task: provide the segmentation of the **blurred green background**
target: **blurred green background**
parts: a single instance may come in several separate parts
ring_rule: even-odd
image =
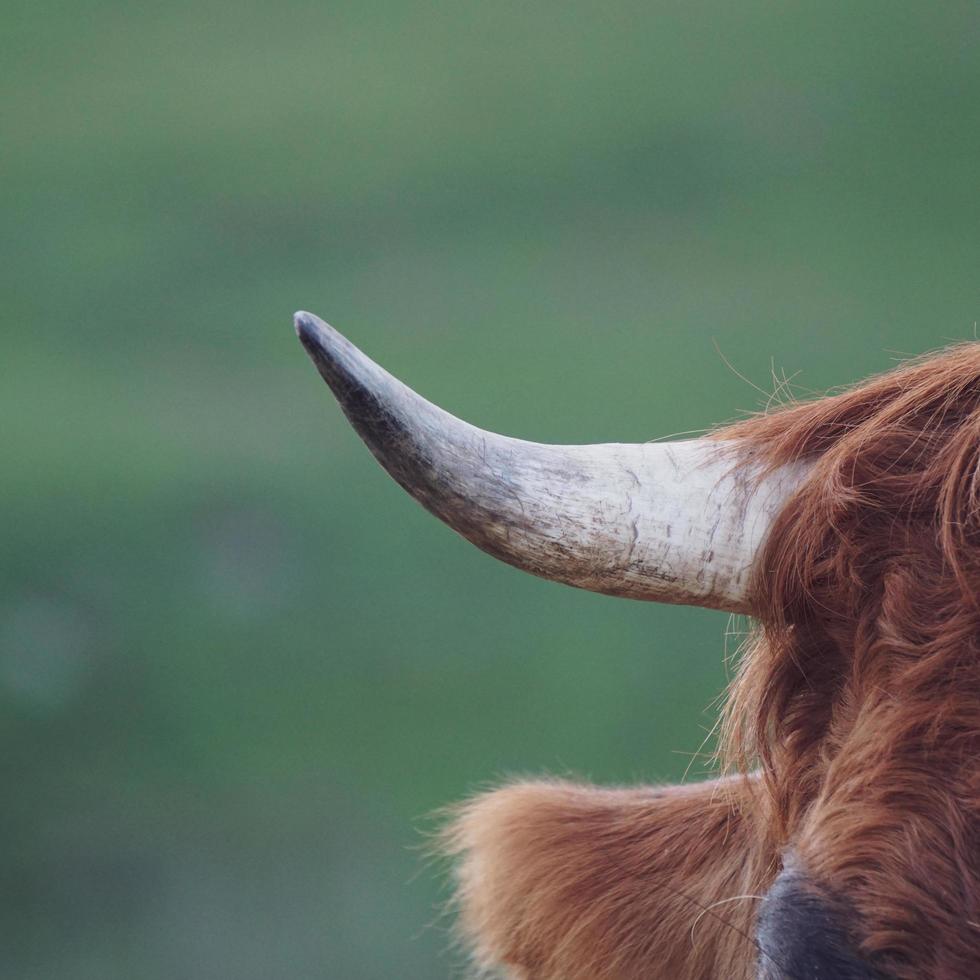
[[[800,393],[852,381],[910,354],[975,335],[980,261],[980,21],[975,3],[429,3],[1,2],[0,13],[0,236],[3,561],[0,597],[0,916],[0,976],[22,978],[431,980],[460,974],[440,909],[446,889],[420,853],[433,810],[509,773],[572,773],[604,782],[699,778],[725,677],[727,616],[580,594],[497,565],[431,519],[384,476],[347,426],[292,334],[293,309],[317,311],[424,395],[484,427],[545,441],[641,440],[709,426],[762,406],[789,376]]]

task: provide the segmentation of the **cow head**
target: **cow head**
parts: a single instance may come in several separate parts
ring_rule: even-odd
[[[454,418],[403,386],[315,316],[296,314],[298,336],[351,422],[386,471],[429,510],[489,554],[535,574],[602,593],[749,613],[759,624],[726,707],[725,750],[743,777],[694,788],[612,791],[553,784],[504,788],[463,807],[446,840],[459,859],[463,927],[482,965],[503,964],[513,976],[538,980],[636,980],[652,977],[967,979],[980,969],[980,356],[977,345],[956,348],[832,397],[750,419],[703,439],[670,443],[551,446],[491,434]],[[687,924],[709,914],[738,935],[718,928],[700,949],[686,947]],[[713,909],[744,898],[743,910],[723,919]]]

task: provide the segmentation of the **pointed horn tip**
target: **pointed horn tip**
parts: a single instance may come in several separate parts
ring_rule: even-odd
[[[337,398],[344,404],[352,390],[371,386],[372,380],[381,370],[337,330],[315,315],[305,311],[299,311],[293,315],[295,331],[312,363]]]
[[[318,317],[306,311],[297,311],[292,318],[297,336],[311,355],[316,351],[322,351],[325,345],[326,333],[324,329],[328,326]]]
[[[296,334],[310,358],[320,370],[326,381],[331,382],[332,372],[340,368],[346,358],[359,353],[337,330],[315,315],[305,311],[299,311],[294,314],[293,322]],[[349,372],[349,365],[344,371]],[[323,372],[328,371],[329,375]]]

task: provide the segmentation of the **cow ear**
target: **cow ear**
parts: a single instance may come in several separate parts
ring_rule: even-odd
[[[843,904],[815,885],[796,861],[790,858],[766,895],[760,907],[757,925],[759,960],[758,980],[883,980],[856,953],[848,924],[853,920]]]

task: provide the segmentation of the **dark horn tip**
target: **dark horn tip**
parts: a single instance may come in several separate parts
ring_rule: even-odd
[[[305,347],[311,354],[316,350],[322,350],[324,346],[324,330],[325,324],[316,315],[303,311],[299,311],[294,314],[293,320],[296,334]]]
[[[337,369],[343,351],[349,349],[349,345],[336,330],[315,315],[304,311],[300,311],[294,314],[294,325],[296,333],[307,353],[316,365],[321,369],[321,374],[325,370],[332,372]],[[330,380],[325,373],[325,379]]]
[[[308,355],[324,380],[342,402],[346,402],[352,388],[362,386],[364,382],[364,373],[371,362],[335,329],[315,315],[304,311],[294,313],[294,324],[296,333]]]

